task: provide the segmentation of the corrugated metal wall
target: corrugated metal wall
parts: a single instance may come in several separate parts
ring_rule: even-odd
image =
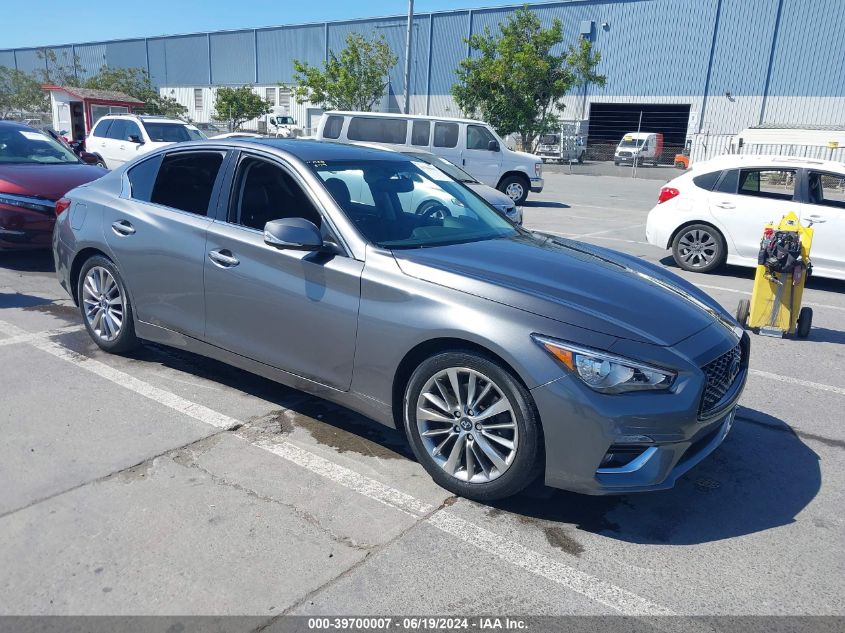
[[[556,17],[563,21],[566,46],[576,43],[584,25],[603,58],[599,70],[608,77],[606,87],[589,86],[566,97],[566,118],[578,118],[594,102],[639,103],[690,103],[690,132],[728,133],[765,122],[830,124],[845,121],[845,73],[842,69],[845,0],[564,0],[529,5],[546,26]],[[154,83],[167,89],[249,84],[268,86],[293,83],[293,59],[320,65],[329,49],[342,49],[347,34],[384,35],[399,60],[389,74],[389,87],[379,109],[394,111],[402,109],[405,29],[404,16],[108,42],[53,48],[78,57],[87,76],[103,66],[148,68]],[[411,94],[413,112],[449,115],[459,115],[450,93],[459,61],[468,54],[464,38],[488,28],[494,33],[515,7],[450,11],[415,16]],[[34,48],[0,52],[0,63],[29,72],[45,66]]]

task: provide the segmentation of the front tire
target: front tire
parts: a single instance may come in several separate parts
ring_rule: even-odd
[[[77,290],[78,302],[86,329],[93,340],[103,350],[112,353],[124,353],[136,347],[139,343],[134,330],[133,310],[125,285],[117,268],[110,260],[98,254],[87,260],[80,271]]]
[[[727,256],[725,240],[718,230],[708,224],[693,224],[678,231],[672,242],[672,254],[678,266],[685,270],[693,272],[708,273],[723,265]]]
[[[530,187],[528,180],[526,178],[515,175],[504,177],[499,184],[498,189],[510,197],[514,203],[518,206],[523,204],[527,198]]]
[[[413,450],[417,458],[436,483],[453,493],[474,500],[486,502],[517,494],[534,480],[541,467],[542,457],[540,426],[531,395],[514,376],[497,362],[471,351],[442,352],[423,361],[412,374],[406,388],[404,400],[404,425]]]

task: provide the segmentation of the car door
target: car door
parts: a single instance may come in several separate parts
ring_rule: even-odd
[[[216,201],[222,165],[227,155],[225,150],[205,149],[201,151],[176,151],[156,155],[128,169],[123,194],[114,204],[103,207],[103,225],[104,237],[127,285],[137,317],[140,321],[199,338],[203,337],[205,315],[203,289],[206,231],[211,221],[207,211]]]
[[[278,248],[264,243],[263,229],[266,222],[276,219],[302,217],[318,225],[326,238],[334,236],[332,229],[293,169],[275,160],[246,152],[239,158],[228,199],[208,231],[205,266],[206,341],[212,344],[243,356],[338,389],[347,390],[351,383],[363,262],[330,251],[310,252]]]
[[[812,222],[814,233],[811,251],[811,259],[818,273],[832,271],[837,278],[845,278],[845,223],[845,173],[838,173],[827,171],[808,170],[807,174],[806,189],[800,215],[803,225]]]
[[[501,171],[502,155],[498,140],[494,136],[484,125],[467,124],[466,129],[463,154],[463,168],[480,181],[494,187],[498,182]]]
[[[124,155],[125,151],[125,142],[127,125],[127,121],[123,119],[114,119],[108,129],[102,155],[109,169],[114,169],[122,165],[126,160]]]
[[[789,211],[801,212],[795,197],[797,179],[796,170],[776,167],[754,167],[752,168],[726,170],[714,188],[707,196],[710,212],[727,231],[725,237],[733,251],[741,257],[757,259],[764,226],[769,222],[778,220]]]
[[[144,137],[138,124],[131,120],[124,120],[123,136],[118,140],[118,145],[115,153],[121,163],[129,161],[144,153],[145,147]]]

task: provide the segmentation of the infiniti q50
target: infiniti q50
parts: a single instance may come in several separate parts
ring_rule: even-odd
[[[430,164],[397,153],[309,140],[225,139],[175,145],[153,152],[68,195],[57,221],[53,244],[59,281],[78,304],[88,333],[104,351],[122,353],[146,339],[212,357],[354,409],[386,425],[403,429],[420,463],[440,486],[471,499],[490,500],[517,493],[540,475],[549,486],[596,494],[665,489],[723,442],[747,376],[749,338],[715,302],[687,282],[640,259],[566,239],[525,230],[507,220],[473,192]],[[415,198],[440,188],[442,204],[419,211]]]

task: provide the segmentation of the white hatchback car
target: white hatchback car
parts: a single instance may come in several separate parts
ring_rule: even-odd
[[[689,171],[667,183],[660,191],[657,205],[649,212],[646,230],[648,243],[671,250],[677,265],[688,271],[709,272],[726,263],[755,268],[764,226],[791,211],[795,212],[805,225],[812,225],[815,231],[811,251],[814,275],[845,280],[845,163],[793,157],[726,155],[696,165]]]
[[[113,169],[138,156],[175,142],[199,140],[207,138],[197,127],[180,120],[157,116],[137,115],[107,115],[98,120],[86,140],[86,150],[97,156],[103,166]]]

